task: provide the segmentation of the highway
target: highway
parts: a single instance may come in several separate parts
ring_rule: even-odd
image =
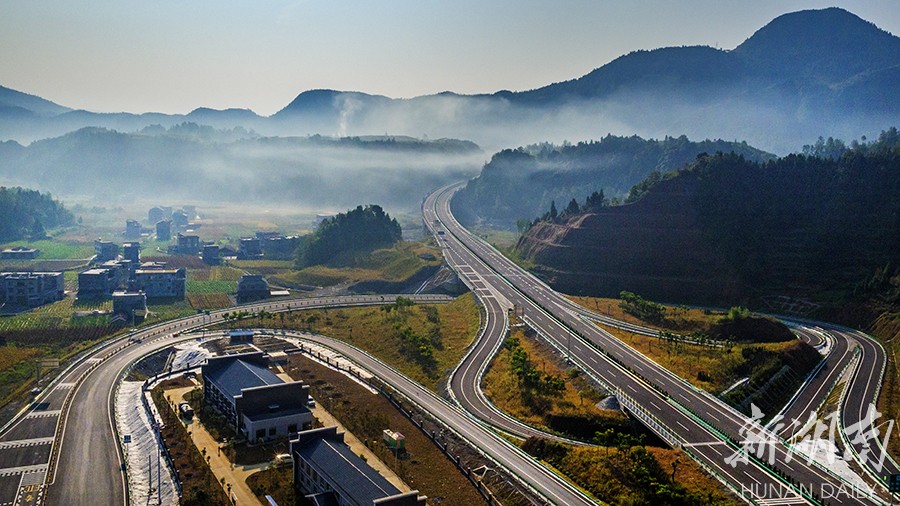
[[[294,335],[294,337],[333,349],[403,394],[408,400],[434,416],[461,437],[473,445],[499,465],[506,469],[553,504],[566,505],[590,505],[595,503],[574,488],[558,475],[476,420],[470,414],[451,404],[426,388],[384,363],[365,352],[345,342],[322,336]]]
[[[626,406],[666,441],[684,448],[740,495],[761,504],[802,504],[811,499],[813,493],[821,495],[833,490],[847,489],[848,485],[825,469],[788,456],[791,451],[772,434],[762,433],[770,442],[760,456],[767,460],[770,455],[780,471],[804,486],[802,490],[789,484],[751,457],[748,464],[729,465],[724,462],[735,454],[735,447],[728,439],[742,441],[741,429],[746,427],[747,418],[709,394],[696,389],[581,317],[572,307],[572,303],[517,266],[491,247],[465,230],[455,219],[449,209],[449,201],[459,184],[445,187],[429,196],[423,206],[425,223],[435,229],[441,247],[450,252],[451,266],[471,285],[482,300],[497,299],[524,308],[526,320],[542,335],[561,350],[571,350],[572,359],[600,382],[617,393]],[[868,500],[855,491],[851,494],[843,494],[827,497],[829,504],[869,504]],[[471,383],[461,388],[478,388]]]
[[[125,484],[121,450],[114,426],[114,391],[123,371],[133,362],[152,350],[169,346],[176,338],[172,334],[222,321],[222,314],[239,309],[246,311],[300,309],[390,303],[396,296],[354,296],[280,300],[254,304],[166,322],[140,330],[130,336],[141,340],[141,344],[129,344],[128,335],[103,344],[62,372],[26,410],[16,416],[0,433],[0,506],[14,504],[23,506],[42,503],[61,505],[125,504]],[[446,302],[450,298],[433,295],[408,295],[412,299],[422,302]]]
[[[711,395],[694,388],[589,321],[601,317],[574,304],[519,267],[458,224],[449,209],[449,200],[459,185],[451,185],[429,195],[423,206],[424,219],[443,249],[446,260],[478,297],[485,310],[484,326],[467,355],[450,377],[450,391],[464,411],[434,396],[358,350],[345,349],[347,355],[411,398],[422,399],[422,408],[436,416],[555,504],[588,504],[592,503],[553,473],[485,428],[486,423],[516,436],[547,435],[501,413],[485,399],[479,385],[485,369],[501,343],[507,329],[507,310],[515,304],[524,310],[525,321],[599,383],[617,394],[623,406],[671,445],[681,447],[739,495],[762,506],[811,503],[809,491],[846,490],[848,486],[826,470],[795,457],[788,462],[789,447],[775,440],[767,449],[782,472],[804,485],[805,491],[792,486],[751,456],[748,463],[734,466],[725,463],[738,449],[731,440],[741,440],[747,418]],[[221,316],[235,307],[205,315],[198,315],[159,324],[134,333],[140,344],[129,344],[127,337],[104,344],[62,372],[28,408],[0,431],[0,504],[124,504],[127,498],[121,452],[113,418],[115,388],[124,371],[134,361],[177,340],[175,334],[223,321]],[[828,335],[833,348],[818,372],[785,412],[785,418],[809,416],[847,366],[854,368],[841,407],[842,427],[849,428],[867,416],[866,407],[877,397],[884,371],[885,351],[869,337],[849,329],[805,323],[798,329],[802,339],[815,344]],[[281,300],[238,307],[249,312],[391,303],[394,296],[353,296]],[[826,498],[829,504],[873,504],[868,498],[854,492]],[[876,476],[899,471],[890,459]],[[447,300],[438,296],[410,296],[421,302]],[[853,445],[857,455],[873,451],[860,442]],[[789,438],[796,429],[780,431],[780,437]],[[329,342],[328,346],[340,349],[343,343]],[[647,332],[639,326],[630,331]]]
[[[774,426],[783,425],[780,429],[772,428],[778,436],[793,443],[812,433],[812,425],[807,423],[811,413],[817,412],[848,368],[853,368],[840,409],[840,425],[846,433],[850,434],[844,441],[854,448],[849,456],[853,458],[874,477],[884,484],[891,474],[900,474],[900,466],[880,446],[869,448],[864,441],[854,441],[854,431],[861,427],[879,426],[887,421],[869,412],[869,407],[876,403],[885,372],[886,354],[883,348],[875,339],[859,331],[819,321],[776,316],[790,326],[792,330],[801,340],[814,347],[819,347],[829,343],[828,353],[819,367],[785,407]],[[585,318],[635,333],[652,336],[658,335],[656,330],[626,322],[622,322],[583,307],[572,302],[571,309]],[[887,426],[880,426],[881,431],[886,431]]]

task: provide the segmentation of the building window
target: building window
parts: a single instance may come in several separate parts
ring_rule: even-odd
[[[297,433],[297,424],[291,424],[289,425],[288,426],[288,432],[292,434],[295,433]]]
[[[270,427],[268,433],[270,437],[274,437],[275,436],[277,431],[276,427]]]
[[[260,429],[256,431],[256,439],[261,439],[265,437],[265,431],[264,429]]]

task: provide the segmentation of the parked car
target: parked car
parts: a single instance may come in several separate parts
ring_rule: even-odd
[[[179,405],[179,412],[182,417],[188,419],[192,419],[194,415],[194,411],[193,410],[188,402],[181,402]]]
[[[273,462],[277,467],[288,466],[293,466],[293,457],[289,454],[277,454]]]

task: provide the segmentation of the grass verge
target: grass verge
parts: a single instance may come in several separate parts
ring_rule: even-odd
[[[480,320],[478,308],[472,295],[467,293],[448,304],[430,305],[426,304],[398,305],[320,310],[293,311],[244,320],[238,324],[251,327],[285,328],[319,333],[348,342],[365,350],[432,390],[436,391],[462,357],[477,332]]]
[[[528,423],[550,429],[567,428],[588,440],[600,432],[606,447],[574,447],[540,439],[529,439],[522,447],[531,454],[548,463],[594,497],[611,504],[659,504],[678,505],[709,504],[740,504],[726,490],[680,450],[644,446],[640,429],[621,412],[597,409],[595,402],[600,395],[566,367],[565,360],[549,347],[517,329],[511,335],[486,374],[483,385],[490,398],[500,409]],[[535,386],[535,380],[552,383],[554,377],[565,378],[565,389],[546,392],[545,387]],[[539,377],[528,380],[526,360]]]
[[[310,386],[312,396],[360,440],[365,442],[370,449],[411,487],[428,496],[431,501],[456,504],[482,504],[483,501],[470,483],[429,439],[385,398],[366,389],[345,375],[298,355],[293,355],[286,370],[293,378],[307,382]],[[382,442],[382,431],[388,428],[406,435],[406,456],[396,458]],[[263,471],[259,480],[269,480],[274,483],[288,484],[283,480],[276,481],[277,471]],[[278,490],[262,489],[253,489],[260,496]]]
[[[329,265],[317,265],[298,270],[285,270],[279,273],[272,273],[272,281],[288,286],[296,285],[329,286],[344,283],[381,280],[392,282],[400,282],[405,281],[424,268],[440,266],[442,259],[440,249],[432,247],[420,242],[400,242],[390,248],[381,249],[368,254],[349,256],[337,259]],[[249,270],[254,269],[248,265]]]

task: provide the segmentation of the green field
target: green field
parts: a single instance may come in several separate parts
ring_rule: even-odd
[[[219,280],[208,280],[204,281],[196,280],[190,280],[190,277],[186,282],[186,292],[189,294],[204,294],[221,293],[232,294],[236,292],[237,288],[237,281]]]
[[[440,266],[442,259],[440,249],[418,242],[402,242],[390,248],[377,250],[369,254],[348,256],[335,259],[330,265],[317,265],[298,270],[287,270],[270,274],[273,280],[287,286],[296,285],[329,286],[344,283],[379,280],[394,282],[401,282],[411,277],[423,268]]]
[[[94,254],[93,244],[71,241],[62,241],[47,239],[48,240],[30,241],[18,241],[0,245],[0,249],[5,249],[15,247],[35,248],[40,250],[39,260],[44,259],[83,259],[92,257]]]

